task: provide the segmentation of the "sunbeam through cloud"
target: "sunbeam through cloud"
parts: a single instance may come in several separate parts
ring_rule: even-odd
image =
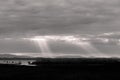
[[[72,56],[72,57],[74,56],[79,57],[77,56],[81,57],[79,56],[86,57],[112,57],[113,55],[113,54],[109,53],[106,53],[108,49],[113,51],[115,51],[111,49],[116,49],[116,51],[118,51],[120,47],[119,45],[120,41],[120,39],[116,36],[119,36],[119,32],[115,33],[111,32],[113,33],[109,35],[109,33],[103,33],[102,35],[100,34],[96,35],[92,35],[92,36],[88,34],[72,35],[39,35],[26,37],[22,38],[23,37],[18,38],[10,37],[5,38],[1,38],[0,41],[11,42],[15,41],[15,45],[17,41],[17,44],[22,41],[26,43],[26,42],[31,44],[31,46],[36,48],[36,51],[38,48],[38,52],[30,52],[30,53],[26,51],[27,52],[19,52],[21,51],[15,52],[10,52],[10,54],[13,54],[18,56],[23,55],[23,56],[38,57],[49,57],[53,58],[58,57],[63,55],[64,56]],[[69,45],[72,46],[71,48],[69,47],[66,47],[66,49],[69,48],[68,50],[73,49],[74,52],[75,53],[67,51],[70,53],[63,52],[66,51],[65,49],[60,49],[66,45],[67,46]],[[57,47],[58,51],[54,52],[55,49],[52,48],[56,48],[55,47],[52,46],[54,45],[58,45],[56,44],[60,42],[61,43],[63,44],[59,46],[61,47]],[[75,47],[78,47],[76,48],[84,51],[79,51],[79,55],[78,52],[75,52]],[[20,50],[22,50],[23,49],[19,47],[17,48],[19,49],[15,48],[17,50],[15,51]],[[51,42],[53,42],[53,45],[51,45],[50,46]],[[106,47],[105,48],[101,50],[102,47]],[[60,51],[59,50],[64,50],[62,51],[58,52]],[[114,55],[117,55],[117,53],[115,54]],[[10,50],[10,49],[11,48],[7,49]],[[108,46],[109,45],[111,46]],[[113,47],[115,48],[112,48]]]
[[[55,41],[64,41],[66,43],[73,44],[71,45],[77,46],[81,48],[86,51],[86,53],[90,55],[91,56],[101,57],[105,56],[103,57],[108,57],[108,56],[101,52],[97,49],[91,44],[91,41],[86,41],[90,39],[89,38],[81,37],[77,37],[73,35],[69,36],[64,36],[66,35],[62,36],[52,35],[48,35],[46,36],[35,36],[31,38],[22,38],[25,40],[30,40],[36,44],[34,45],[38,45],[38,47],[39,47],[41,51],[41,55],[45,57],[54,57],[55,56],[51,50],[50,49],[50,45],[49,47],[48,43],[50,40]],[[75,53],[72,55],[77,55]],[[69,54],[68,55],[69,57]]]
[[[41,51],[41,56],[46,57],[52,57],[52,53],[47,43],[47,40],[43,38],[39,37],[35,37],[30,40],[32,41],[37,45],[38,45]]]

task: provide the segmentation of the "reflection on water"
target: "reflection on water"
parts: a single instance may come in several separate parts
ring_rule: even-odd
[[[32,62],[36,61],[34,60],[0,60],[0,64],[9,64],[22,65],[26,65],[30,66],[31,65],[32,67]]]

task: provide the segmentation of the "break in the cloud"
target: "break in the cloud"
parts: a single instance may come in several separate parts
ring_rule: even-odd
[[[118,0],[0,0],[0,39],[1,37],[0,44],[0,52],[6,53],[9,52],[17,53],[21,52],[36,53],[42,51],[38,49],[38,46],[32,44],[34,43],[24,40],[15,40],[17,38],[23,38],[42,35],[40,36],[49,35],[77,35],[75,34],[80,35],[81,33],[86,34],[88,34],[87,37],[89,39],[83,46],[81,43],[79,47],[70,43],[59,42],[51,41],[48,44],[52,46],[50,48],[56,53],[69,53],[73,54],[74,52],[78,54],[85,55],[89,55],[87,56],[91,55],[85,53],[92,53],[99,51],[102,53],[105,53],[105,55],[119,55],[119,45],[115,46],[119,41],[119,38],[115,39],[114,37],[110,38],[107,36],[100,36],[95,34],[98,34],[112,32],[120,31],[120,26],[119,28],[120,22],[120,8],[120,1]],[[11,36],[14,40],[9,40]],[[92,35],[89,35],[90,33],[94,35],[91,38]],[[84,34],[83,38],[86,38]],[[115,45],[111,43],[114,43],[115,41]],[[93,50],[93,52],[88,51]],[[45,42],[44,45],[46,45]],[[85,48],[87,47],[88,49]]]
[[[37,57],[41,56],[46,57],[50,57],[61,56],[66,57],[64,56],[73,57],[107,57],[119,57],[120,42],[120,38],[119,38],[115,36],[119,36],[120,34],[119,32],[112,32],[108,33],[104,33],[95,35],[84,34],[78,35],[53,35],[35,36],[29,37],[23,38],[25,37],[19,38],[13,38],[15,37],[7,38],[1,38],[0,41],[0,53],[3,54],[10,54],[20,56],[18,55]]]
[[[82,57],[115,57],[119,57],[120,55],[119,56],[120,43],[120,39],[114,37],[117,35],[120,35],[119,32],[112,32],[110,33],[106,33],[95,35],[84,34],[78,35],[52,35],[36,36],[25,38],[2,38],[1,41],[1,45],[3,45],[4,46],[0,46],[0,52],[3,53],[18,55],[23,55],[36,57],[40,56],[49,57],[61,56]],[[110,37],[112,38],[109,38]]]
[[[93,33],[109,31],[118,31],[120,30],[119,26],[120,24],[119,23],[120,17],[119,19],[120,13],[120,9],[119,11],[120,5],[119,6],[120,1],[118,0],[0,0],[0,32],[1,36],[7,36],[9,35],[18,36],[38,34],[42,35],[47,34],[70,34],[89,33]]]

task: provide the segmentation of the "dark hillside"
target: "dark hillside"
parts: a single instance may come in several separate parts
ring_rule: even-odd
[[[62,61],[60,61],[60,59],[55,60],[50,59],[46,59],[46,61],[37,61],[33,63],[39,65],[37,66],[27,66],[9,65],[0,65],[0,78],[3,79],[19,79],[24,80],[28,79],[39,80],[113,80],[120,79],[120,65],[119,60],[115,60],[111,59],[110,60],[106,59],[90,59],[81,61],[81,59],[78,59],[74,61],[74,59],[70,59],[68,60],[66,59]]]

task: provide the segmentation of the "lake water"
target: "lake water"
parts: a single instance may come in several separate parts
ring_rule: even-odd
[[[0,64],[11,64],[24,65],[31,65],[29,64],[35,61],[36,60],[0,60]]]

